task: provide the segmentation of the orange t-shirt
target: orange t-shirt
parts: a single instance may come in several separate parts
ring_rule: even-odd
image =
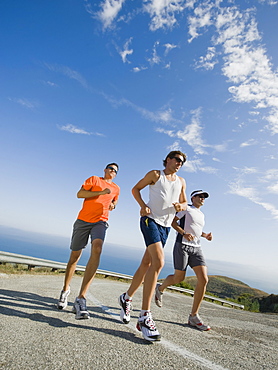
[[[108,187],[111,191],[111,194],[100,195],[92,198],[88,198],[84,199],[83,205],[81,210],[79,213],[77,218],[82,220],[86,222],[90,222],[92,223],[97,222],[101,220],[106,221],[108,220],[109,212],[109,206],[113,200],[117,200],[119,196],[120,190],[119,186],[112,182],[113,183],[106,182],[104,179],[97,176],[92,176],[86,180],[82,186],[85,190],[96,191],[101,191]]]

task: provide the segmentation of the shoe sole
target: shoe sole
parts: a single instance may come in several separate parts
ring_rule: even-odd
[[[78,320],[86,319],[90,319],[90,315],[88,314],[81,316],[76,317],[78,316],[75,316],[75,319]]]
[[[68,305],[64,306],[61,306],[57,305],[57,308],[60,310],[62,310],[66,308],[67,306]]]
[[[202,329],[199,327],[197,326],[199,325],[193,324],[188,321],[188,325],[199,330],[200,331],[208,331],[212,329],[209,327],[206,329]]]

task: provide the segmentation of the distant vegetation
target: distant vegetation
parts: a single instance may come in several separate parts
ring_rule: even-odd
[[[244,305],[245,309],[246,310],[254,312],[267,312],[278,313],[278,295],[273,294],[269,295],[265,292],[257,289],[252,288],[246,284],[238,280],[237,280],[223,276],[217,276],[211,275],[208,282],[206,294],[219,297],[225,299]],[[195,276],[190,277],[186,277],[184,281],[177,285],[185,288],[194,290],[197,280]]]
[[[265,312],[278,313],[278,295],[271,294],[271,295],[260,290],[252,288],[246,284],[238,280],[237,280],[223,276],[216,276],[210,275],[206,293],[207,294],[213,296],[218,297],[238,303],[245,306],[245,310],[256,312]],[[57,270],[53,271],[51,268],[35,268],[30,270],[26,265],[5,263],[0,263],[0,273],[15,274],[32,274],[36,273],[41,274],[57,274],[64,273],[64,270]],[[195,276],[190,277],[186,277],[184,281],[176,285],[187,289],[194,290],[197,281]],[[78,275],[83,275],[83,272],[77,272]]]

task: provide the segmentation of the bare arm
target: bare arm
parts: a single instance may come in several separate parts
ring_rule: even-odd
[[[195,238],[194,237],[192,234],[188,233],[187,233],[183,230],[184,229],[180,227],[177,221],[180,219],[176,216],[175,216],[172,222],[171,226],[179,233],[183,236],[189,241],[191,241]]]
[[[104,190],[100,191],[95,191],[85,190],[82,185],[81,190],[79,190],[77,194],[77,198],[86,198],[84,199],[96,197],[100,195],[110,194],[110,189],[106,188]]]
[[[175,208],[176,212],[180,212],[181,211],[186,210],[187,206],[187,200],[185,191],[186,189],[186,183],[184,179],[180,177],[179,177],[182,183],[182,187],[181,192],[179,198],[179,203],[173,203],[173,204]]]
[[[139,181],[132,189],[132,193],[135,199],[138,203],[141,209],[140,210],[140,216],[146,216],[150,213],[150,209],[143,200],[141,196],[141,190],[145,188],[146,186],[155,184],[158,179],[160,175],[160,172],[156,170],[152,170],[146,174],[144,178]]]

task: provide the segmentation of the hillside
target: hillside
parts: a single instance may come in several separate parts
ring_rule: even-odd
[[[230,298],[235,299],[240,296],[244,294],[250,294],[251,296],[256,298],[268,296],[268,293],[251,287],[244,283],[238,280],[223,276],[209,275],[209,282],[207,286],[207,294],[211,293],[219,297],[224,298]],[[185,282],[191,284],[195,289],[196,283],[196,276],[186,277]]]

